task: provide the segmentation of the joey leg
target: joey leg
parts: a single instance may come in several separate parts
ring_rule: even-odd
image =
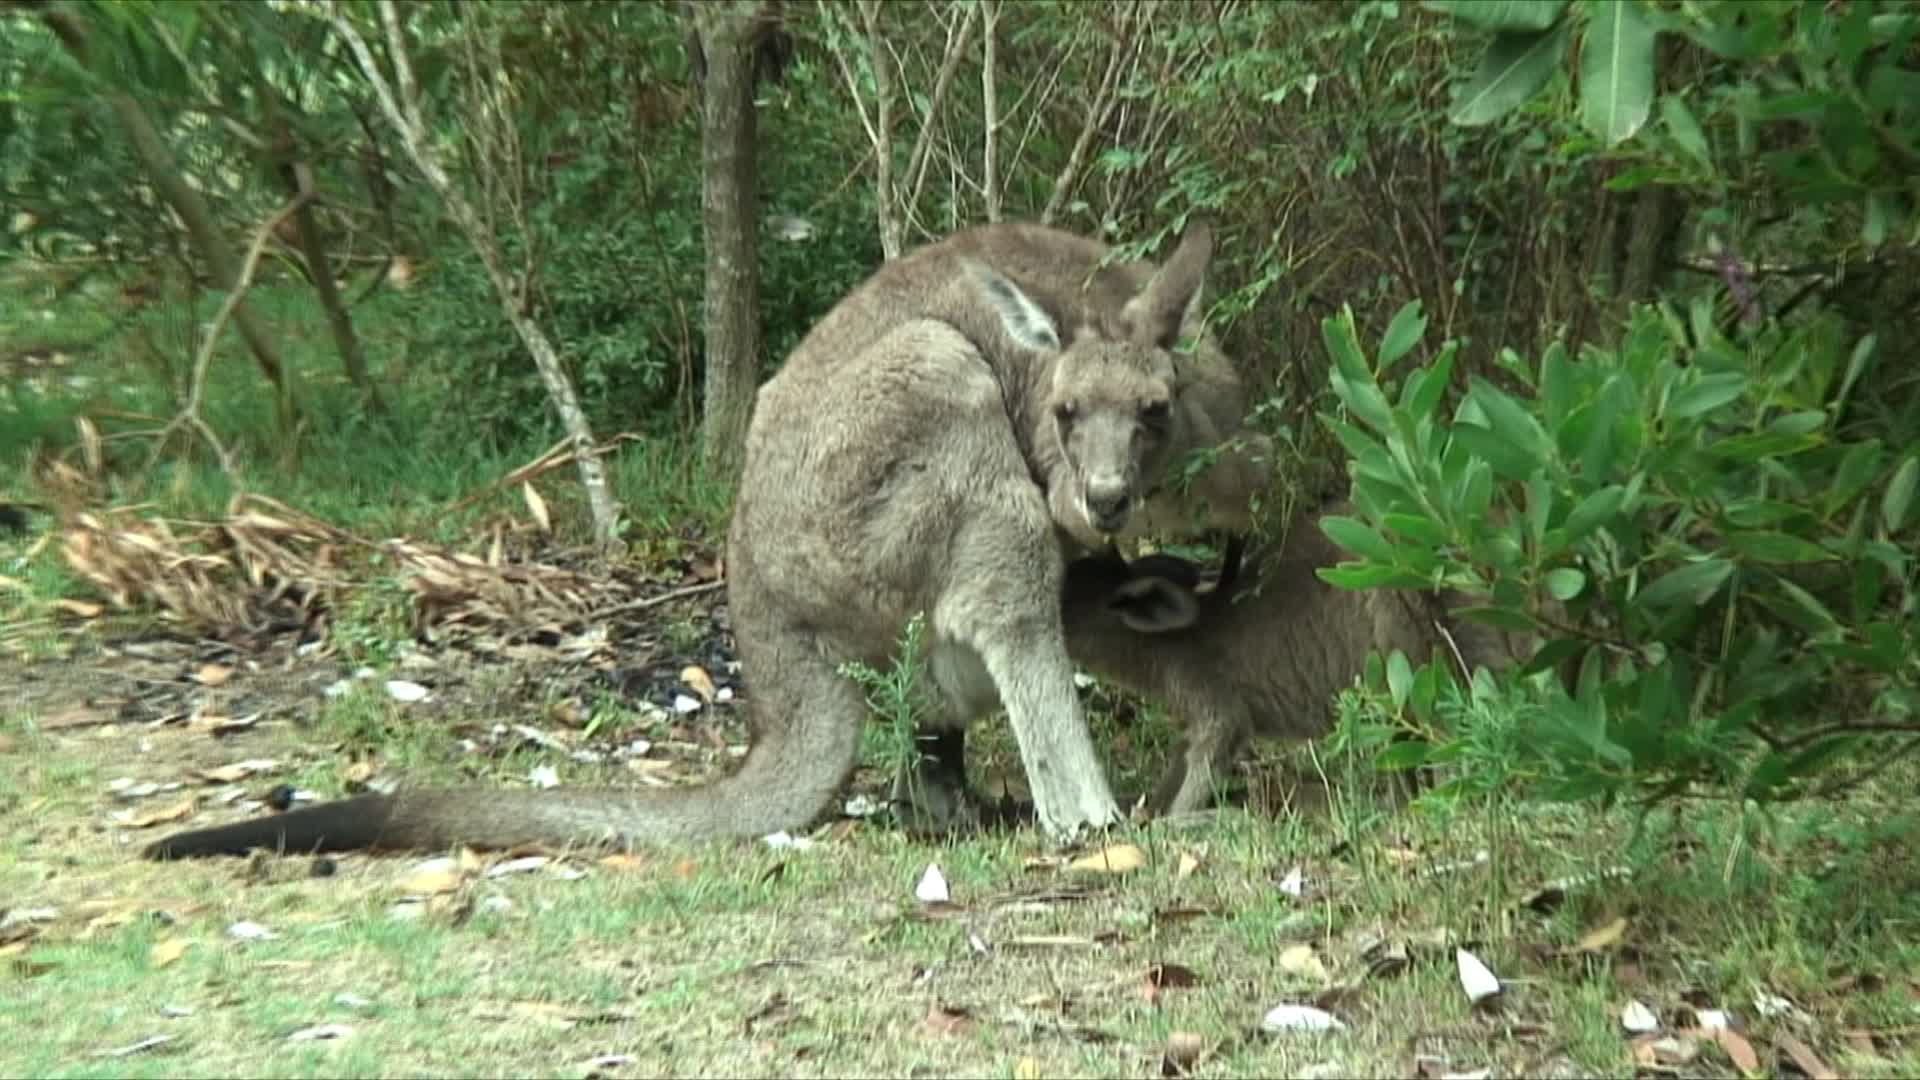
[[[1246,743],[1245,727],[1237,723],[1199,723],[1191,727],[1176,749],[1177,761],[1169,767],[1156,789],[1153,802],[1157,816],[1189,814],[1205,809],[1213,802],[1216,789],[1237,761]]]

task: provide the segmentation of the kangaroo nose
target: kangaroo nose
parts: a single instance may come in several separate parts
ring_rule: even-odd
[[[1123,488],[1103,490],[1088,490],[1087,508],[1095,519],[1094,523],[1105,531],[1117,531],[1125,522],[1131,503],[1130,494]]]

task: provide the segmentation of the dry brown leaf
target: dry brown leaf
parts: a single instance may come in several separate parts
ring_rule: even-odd
[[[1712,1031],[1698,1033],[1703,1037],[1718,1044],[1735,1066],[1744,1074],[1752,1075],[1760,1070],[1759,1057],[1750,1043],[1745,1037],[1729,1028],[1720,1028]]]
[[[693,878],[698,872],[698,867],[696,861],[689,859],[681,859],[673,866],[673,872],[675,876],[684,880]]]
[[[925,1033],[933,1035],[953,1035],[964,1034],[972,1031],[976,1024],[969,1011],[961,1007],[944,1005],[936,1001],[931,1004],[921,1026]]]
[[[1325,982],[1328,978],[1328,972],[1310,944],[1295,944],[1282,949],[1278,959],[1279,967],[1288,973],[1302,976]]]
[[[1149,1004],[1157,1003],[1158,999],[1166,990],[1191,988],[1198,984],[1197,975],[1191,969],[1179,964],[1163,963],[1151,966],[1144,975],[1143,995]]]
[[[1198,868],[1201,863],[1196,856],[1189,852],[1183,852],[1180,857],[1177,866],[1175,875],[1177,880],[1189,878]]]
[[[154,944],[150,951],[150,965],[155,968],[165,967],[180,959],[193,943],[189,940],[174,936],[169,936]]]
[[[1170,1034],[1163,1055],[1160,1069],[1161,1077],[1185,1077],[1198,1062],[1205,1049],[1206,1044],[1203,1036],[1195,1032],[1175,1031]]]
[[[193,677],[194,681],[206,687],[218,687],[224,685],[234,673],[234,668],[221,664],[208,662],[202,665],[194,672]]]
[[[1030,1057],[1022,1057],[1015,1063],[1013,1074],[1016,1080],[1040,1080],[1047,1075],[1042,1065],[1037,1059]]]
[[[714,681],[706,670],[697,665],[689,665],[680,671],[679,678],[681,683],[694,691],[705,703],[711,704],[714,700],[717,691]]]
[[[58,609],[83,619],[90,619],[99,617],[105,610],[104,606],[97,603],[69,598],[61,598],[54,603]]]
[[[396,887],[403,895],[430,896],[449,893],[457,889],[465,877],[459,870],[450,868],[437,868],[415,872],[397,882]]]
[[[1079,871],[1124,874],[1140,869],[1147,864],[1147,858],[1138,846],[1131,844],[1121,844],[1105,848],[1098,852],[1077,859],[1069,864],[1069,869]]]
[[[1579,939],[1575,947],[1576,951],[1585,952],[1599,952],[1617,945],[1623,938],[1628,926],[1628,920],[1622,916],[1616,918],[1590,931]]]
[[[639,856],[632,853],[621,852],[611,854],[601,857],[598,861],[600,865],[613,869],[630,872],[637,871],[644,868],[647,862]]]
[[[153,825],[181,820],[191,815],[195,811],[196,801],[192,795],[179,802],[160,807],[132,818],[127,823],[130,828],[146,828]]]
[[[363,760],[350,763],[341,773],[344,783],[350,787],[358,787],[366,785],[376,773],[378,767],[374,762],[367,760]]]
[[[1838,1074],[1805,1043],[1793,1036],[1784,1033],[1776,1036],[1776,1045],[1812,1080],[1837,1080]],[[1757,1071],[1757,1064],[1752,1067],[1741,1066],[1750,1072]]]
[[[523,482],[522,489],[524,500],[529,510],[542,532],[552,533],[551,519],[545,500],[535,489],[530,482]]]

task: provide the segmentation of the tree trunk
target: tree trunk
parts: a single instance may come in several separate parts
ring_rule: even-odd
[[[703,86],[703,222],[705,237],[705,371],[702,440],[702,456],[713,476],[730,479],[739,467],[758,378],[760,350],[757,245],[756,117],[753,96],[754,50],[763,4],[758,0],[701,3],[694,13],[707,68]]]
[[[105,100],[127,132],[134,154],[155,189],[184,222],[192,247],[222,288],[231,289],[237,286],[240,265],[214,221],[213,214],[198,191],[188,184],[165,141],[137,100],[127,93],[108,92]],[[291,432],[298,408],[277,345],[264,323],[243,298],[234,306],[233,319],[262,372],[275,389],[282,429]],[[44,10],[41,19],[79,63],[87,63],[88,48],[85,29],[77,18],[63,10]]]
[[[273,172],[281,178],[290,196],[303,196],[294,212],[295,239],[350,383],[360,392],[368,408],[377,415],[385,415],[386,407],[369,375],[363,351],[325,253],[325,245],[313,207],[318,200],[311,167],[302,159],[285,113],[292,105],[281,100],[264,82],[257,88],[267,105],[273,135],[274,159],[270,163]]]

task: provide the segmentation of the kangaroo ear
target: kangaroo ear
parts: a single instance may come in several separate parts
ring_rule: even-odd
[[[1060,334],[1052,317],[1009,277],[974,259],[966,259],[963,265],[964,272],[973,283],[998,317],[1007,334],[1022,347],[1036,351],[1059,351],[1062,347]]]
[[[1199,602],[1192,591],[1158,577],[1138,577],[1118,587],[1108,601],[1108,606],[1130,630],[1145,634],[1158,634],[1183,629],[1195,624],[1199,615]]]
[[[1203,221],[1191,221],[1174,252],[1142,290],[1123,307],[1120,317],[1122,325],[1133,342],[1171,349],[1185,333],[1199,329],[1203,308],[1204,279],[1211,255],[1212,243],[1210,226]]]

